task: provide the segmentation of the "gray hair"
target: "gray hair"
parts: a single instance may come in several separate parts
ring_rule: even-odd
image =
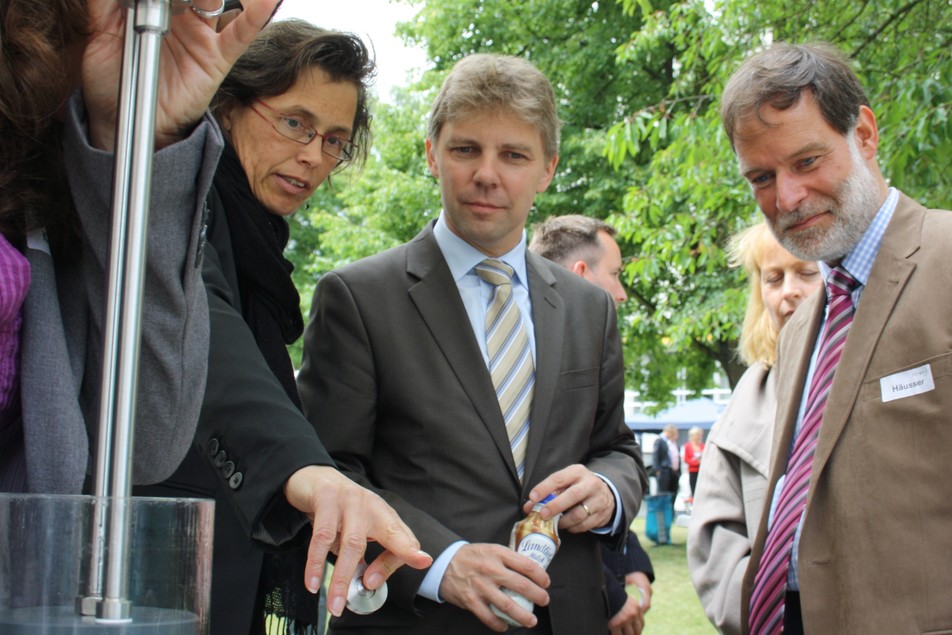
[[[797,104],[804,90],[810,91],[827,123],[844,136],[855,127],[861,105],[869,106],[869,101],[847,57],[834,47],[823,43],[800,45],[779,42],[747,59],[732,76],[725,87],[719,113],[733,149],[738,123],[754,114],[763,122],[760,113],[762,106],[769,105],[779,110],[785,110]]]

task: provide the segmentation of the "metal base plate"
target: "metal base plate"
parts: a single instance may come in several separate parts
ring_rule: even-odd
[[[0,610],[0,634],[9,635],[201,635],[198,617],[192,613],[179,610],[148,607],[132,607],[132,622],[120,624],[105,624],[96,622],[94,618],[78,616],[73,606],[60,607],[35,607]]]

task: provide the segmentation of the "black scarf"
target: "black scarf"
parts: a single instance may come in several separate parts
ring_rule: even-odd
[[[242,313],[267,364],[295,405],[301,407],[292,364],[286,346],[297,340],[303,332],[300,298],[291,278],[294,265],[282,255],[289,239],[289,227],[286,219],[271,213],[254,196],[234,148],[227,142],[213,181],[221,202],[229,228],[238,282]],[[282,552],[264,554],[251,633],[264,633],[264,615],[275,615],[285,620],[285,633],[299,635],[317,632],[318,596],[310,594],[304,586],[307,545],[306,541],[303,546]]]
[[[303,321],[300,309],[300,298],[291,278],[294,265],[282,255],[289,239],[289,227],[286,219],[270,212],[259,202],[251,190],[245,172],[233,147],[227,143],[213,181],[221,199],[229,227],[239,287],[242,315],[252,332],[259,348],[270,368],[294,403],[300,408],[300,403],[291,362],[286,346],[297,340],[303,332]]]

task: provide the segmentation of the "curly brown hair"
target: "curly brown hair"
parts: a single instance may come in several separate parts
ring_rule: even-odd
[[[89,18],[85,0],[4,0],[0,5],[0,230],[10,240],[20,242],[32,225],[45,226],[53,232],[52,238],[63,237],[71,223],[72,207],[66,186],[62,156],[62,124],[58,116],[69,96],[67,68],[64,62],[64,51],[86,36]]]

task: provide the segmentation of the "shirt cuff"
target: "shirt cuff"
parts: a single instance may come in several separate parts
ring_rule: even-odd
[[[417,592],[417,595],[438,603],[442,603],[445,601],[439,596],[439,591],[442,579],[449,564],[452,559],[461,547],[469,543],[465,541],[458,541],[453,543],[448,547],[438,556],[429,569],[422,582]]]
[[[613,517],[610,524],[603,527],[592,529],[591,533],[611,536],[616,535],[619,531],[623,515],[621,507],[621,503],[620,496],[616,488],[608,478],[598,473],[593,473],[598,477],[604,481],[610,489],[614,497],[615,504]]]

